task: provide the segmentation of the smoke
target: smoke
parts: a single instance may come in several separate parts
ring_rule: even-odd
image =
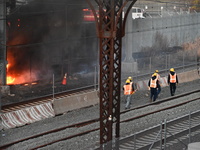
[[[10,15],[7,19],[11,22],[11,26],[8,29],[7,45],[9,45],[7,49],[7,59],[10,66],[7,71],[7,75],[16,77],[15,84],[20,84],[20,82],[24,82],[38,80],[48,80],[52,78],[52,74],[61,75],[64,71],[62,70],[63,68],[64,61],[68,59],[75,54],[81,49],[81,44],[80,40],[81,36],[82,11],[82,2],[78,3],[71,0],[66,1],[62,0],[56,2],[52,0],[46,1],[42,0],[38,1],[35,0],[26,5],[20,7],[16,13]]]

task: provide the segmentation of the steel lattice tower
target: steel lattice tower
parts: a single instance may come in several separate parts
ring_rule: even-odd
[[[99,7],[99,19],[97,16],[95,9],[90,1],[91,0],[86,0],[90,6],[94,14],[96,21],[97,34],[99,38],[100,56],[99,62],[100,66],[100,125],[100,144],[106,143],[112,140],[113,134],[113,124],[116,124],[115,133],[115,137],[118,138],[120,133],[120,92],[121,84],[120,86],[121,80],[121,59],[122,37],[124,36],[125,24],[128,14],[133,5],[137,0],[126,0],[124,3],[123,0],[95,0]],[[130,4],[125,14],[124,20],[122,20],[122,13],[124,6],[128,4],[129,1]]]
[[[6,1],[4,0],[0,0],[0,85],[5,85],[6,83],[6,64],[7,66],[6,57]]]

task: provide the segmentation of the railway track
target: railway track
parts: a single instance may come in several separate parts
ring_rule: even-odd
[[[54,94],[54,97],[53,94],[48,95],[36,98],[37,99],[31,99],[27,101],[16,103],[18,104],[11,104],[2,106],[2,108],[1,112],[4,113],[5,113],[17,110],[24,108],[29,107],[36,105],[37,105],[48,102],[53,100],[53,96],[55,100],[56,99],[67,97],[69,96],[78,94],[88,92],[92,90],[94,90],[94,86],[90,86],[88,87],[82,88],[70,91],[63,92]]]
[[[158,125],[146,130],[144,130],[126,138],[119,140],[119,148],[120,150],[127,149],[134,149],[132,148],[139,150],[159,150],[165,148],[163,147],[168,148],[174,144],[181,143],[182,146],[186,149],[187,149],[187,145],[190,141],[190,137],[195,135],[200,134],[200,111],[198,111],[192,113],[173,120],[163,122],[159,125]],[[187,140],[187,143],[182,141]]]
[[[54,129],[49,131],[38,134],[33,135],[25,138],[20,139],[16,141],[8,143],[5,144],[0,146],[0,149],[5,149],[10,146],[29,141],[35,140],[34,143],[37,144],[28,149],[35,149],[44,147],[48,145],[49,145],[70,139],[79,137],[84,135],[93,133],[99,130],[99,118],[88,120],[77,123],[68,125],[61,128]],[[200,98],[199,94],[200,90],[196,90],[194,91],[182,94],[172,97],[166,98],[162,100],[151,103],[133,108],[128,110],[122,111],[121,112],[121,119],[120,124],[126,123],[138,119],[145,117],[152,114],[159,113],[164,112],[162,111],[170,110],[177,107],[182,106],[188,103],[194,102],[199,100]],[[144,108],[151,107],[151,106],[155,107],[156,106],[158,108],[154,109],[150,109],[150,111],[145,111],[141,114],[133,116],[130,117],[130,113],[134,113],[134,111],[138,111]],[[41,141],[45,141],[49,136],[54,138],[56,139],[51,139],[51,141],[41,143]],[[184,101],[174,103],[176,99],[182,98],[185,97]],[[64,134],[62,132],[66,133],[61,137],[57,136],[60,134]],[[166,105],[160,106],[165,103],[168,103],[166,107]],[[59,134],[55,136],[52,136],[56,134]],[[38,139],[40,140],[38,142],[37,139]]]
[[[56,100],[57,99],[65,97],[72,95],[74,95],[82,93],[93,90],[98,86],[96,85],[93,85],[89,86],[77,89],[69,90],[68,91],[55,93],[54,95],[52,94],[47,95],[35,98],[20,102],[11,104],[3,105],[1,109],[1,112],[4,113],[17,110],[23,108],[29,107],[40,104],[51,101],[53,100],[53,96]],[[151,73],[147,73],[139,76],[133,76],[133,78],[139,80],[147,79],[149,77]],[[191,70],[191,68],[195,68],[196,66],[196,64],[189,64],[191,65],[184,66],[185,71],[187,69]],[[165,75],[168,70],[160,70],[160,74],[163,75]],[[183,67],[179,67],[175,68],[177,70],[177,72],[182,70]],[[125,83],[124,82],[125,78],[123,78],[121,84]],[[133,75],[127,75],[127,74],[124,76],[131,76]]]

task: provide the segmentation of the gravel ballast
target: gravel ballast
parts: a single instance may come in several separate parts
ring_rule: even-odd
[[[36,134],[38,134],[50,130],[58,128],[75,123],[92,119],[99,117],[99,104],[94,106],[90,107],[72,111],[62,115],[47,119],[17,128],[6,130],[1,130],[0,139],[0,145],[7,143]],[[200,110],[199,101],[195,101],[182,106],[176,107],[173,111],[167,110],[161,113],[157,114],[157,113],[143,118],[134,120],[130,122],[120,124],[120,136],[124,137],[144,129],[160,123],[160,121],[165,119],[169,120],[186,114],[190,111]],[[78,150],[85,150],[92,149],[99,144],[99,131],[91,133],[77,138],[64,141],[53,144],[40,149],[52,150],[54,149],[59,150],[63,149]],[[30,149],[36,146],[36,142],[41,138],[40,143],[44,144],[45,142],[41,139],[45,139],[46,142],[50,141],[54,139],[65,137],[72,133],[74,134],[80,132],[86,128],[91,128],[89,127],[71,128],[61,132],[44,136],[37,139],[33,139],[29,141],[19,143],[8,148],[9,150],[13,149],[22,150],[26,149]],[[149,103],[149,91],[137,91],[132,98],[132,104],[130,108]],[[196,80],[191,82],[179,84],[177,88],[176,95],[181,94],[195,90],[200,89],[200,80]],[[130,116],[134,116],[148,111],[154,109],[155,105],[141,110],[136,110],[124,115]],[[169,87],[163,87],[160,95],[159,96],[158,100],[162,100],[164,98],[170,97]],[[122,95],[121,104],[121,110],[124,110],[125,101]],[[184,101],[187,99],[187,95],[185,98],[180,98],[175,101]],[[92,127],[98,127],[99,123],[94,124],[90,126]],[[167,105],[167,106],[173,104],[166,102],[163,107]],[[127,116],[121,115],[121,120],[123,120],[122,118]],[[198,97],[200,95],[194,95]],[[159,105],[158,107],[162,107]]]

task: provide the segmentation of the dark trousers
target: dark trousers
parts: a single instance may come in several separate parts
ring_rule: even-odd
[[[157,97],[157,88],[151,88],[150,91],[151,92],[150,96],[151,102],[152,100],[153,98],[153,101],[155,101]]]
[[[176,89],[176,83],[170,83],[170,90],[171,96],[174,96]]]
[[[157,91],[157,96],[160,94],[161,90],[161,86],[159,84]]]

